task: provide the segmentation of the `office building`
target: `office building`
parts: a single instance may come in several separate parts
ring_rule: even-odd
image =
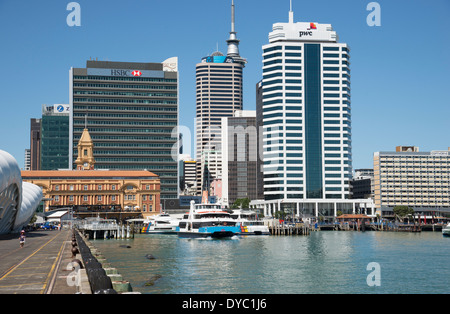
[[[77,156],[77,144],[86,126],[94,143],[95,169],[124,170],[148,170],[158,175],[161,182],[161,199],[174,199],[178,197],[178,135],[176,129],[178,125],[178,82],[177,57],[158,63],[96,61],[88,60],[85,68],[70,68],[70,105],[73,109],[70,113],[70,153],[69,168],[74,169]]]
[[[421,212],[428,213],[432,212],[437,213],[440,211],[447,212],[450,210],[450,150],[436,150],[428,152],[420,152],[418,146],[397,146],[396,151],[386,152],[374,152],[374,160],[375,206],[382,216],[391,215],[394,207],[398,205],[403,205],[411,207],[417,212]]]
[[[186,156],[180,160],[180,187],[182,195],[196,195],[196,161],[190,157]]]
[[[361,198],[374,198],[374,174],[373,169],[355,169],[355,173],[351,181],[351,197],[356,199]]]
[[[41,128],[41,119],[31,118],[30,121],[30,169],[33,170],[39,170],[40,168],[40,160],[41,152],[40,154]]]
[[[230,35],[227,41],[228,50],[226,56],[218,51],[209,56],[202,58],[202,62],[196,65],[196,120],[195,124],[196,130],[195,140],[197,167],[197,194],[201,195],[201,187],[205,185],[204,178],[211,182],[215,179],[221,179],[222,173],[222,168],[220,163],[221,157],[221,135],[220,126],[222,117],[232,117],[235,110],[243,110],[243,70],[246,60],[241,57],[239,53],[239,40],[236,38],[234,12],[234,3],[232,3],[231,18],[232,22]],[[206,168],[208,172],[206,176],[204,172]]]
[[[267,210],[271,212],[282,210],[324,217],[335,217],[337,211],[355,211],[359,205],[354,201],[349,201],[349,184],[352,174],[351,115],[350,88],[350,49],[346,43],[339,43],[337,35],[330,24],[295,22],[291,8],[288,23],[275,23],[269,37],[269,43],[263,46],[263,76],[261,84],[262,96],[258,106],[262,108],[263,132],[263,148],[264,198]]]
[[[68,169],[69,165],[69,117],[70,107],[65,104],[57,104],[53,105],[43,105],[42,108],[41,129],[40,152],[40,170],[47,170]]]
[[[31,149],[25,149],[24,162],[24,170],[31,170]]]
[[[222,165],[223,169],[222,182],[222,201],[224,205],[232,205],[237,199],[248,198],[251,200],[257,199],[257,141],[256,118],[256,112],[247,110],[239,110],[235,112],[233,117],[226,117],[222,118]]]

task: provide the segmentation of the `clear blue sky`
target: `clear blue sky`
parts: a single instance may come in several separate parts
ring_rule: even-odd
[[[41,104],[69,103],[69,67],[84,67],[90,57],[100,60],[142,62],[160,62],[172,56],[178,56],[180,77],[180,124],[188,127],[193,131],[195,111],[195,64],[215,50],[217,42],[220,51],[225,52],[230,29],[230,0],[121,0],[80,0],[81,12],[81,27],[69,27],[66,23],[68,1],[58,0],[27,1],[19,0],[0,0],[0,56],[2,73],[0,77],[0,148],[12,154],[23,168],[24,150],[29,147],[30,118],[41,118]],[[381,26],[369,27],[366,22],[368,0],[321,0],[307,1],[293,0],[294,21],[330,23],[339,36],[339,40],[351,46],[353,168],[373,168],[373,151],[393,151],[397,145],[417,145],[422,152],[449,148],[450,84],[450,0],[380,0],[381,14]],[[273,22],[288,22],[289,0],[236,0],[236,29],[240,44],[241,55],[249,60],[244,72],[244,109],[255,110],[255,85],[262,77],[262,45],[266,44]]]

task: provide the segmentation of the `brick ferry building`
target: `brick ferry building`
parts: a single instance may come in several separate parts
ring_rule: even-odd
[[[87,129],[85,128],[78,144],[77,170],[26,171],[22,171],[22,180],[42,187],[44,198],[44,211],[48,212],[62,208],[72,208],[73,214],[81,218],[96,216],[121,220],[132,218],[144,218],[160,213],[160,179],[156,174],[145,170],[94,170],[93,142]]]

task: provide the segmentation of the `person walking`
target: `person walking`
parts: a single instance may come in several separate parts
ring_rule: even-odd
[[[26,231],[22,230],[19,237],[20,247],[21,248],[25,247],[24,246],[25,240],[25,232]]]

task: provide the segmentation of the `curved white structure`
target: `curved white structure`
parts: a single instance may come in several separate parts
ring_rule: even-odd
[[[21,172],[17,162],[13,156],[0,149],[0,234],[20,231],[20,229],[28,223],[32,217],[43,196],[41,189],[36,185],[29,183],[22,183]]]
[[[15,223],[13,228],[13,232],[18,232],[25,226],[29,223],[40,202],[43,197],[43,193],[42,189],[38,186],[34,184],[27,182],[23,182],[22,187],[22,202],[21,207],[16,217]]]

